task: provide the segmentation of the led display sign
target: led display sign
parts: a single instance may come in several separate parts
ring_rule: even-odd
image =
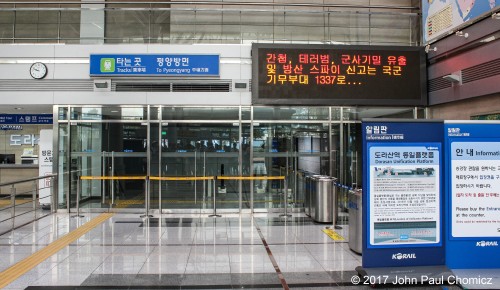
[[[253,44],[252,49],[253,68],[252,91],[253,104],[347,105],[404,105],[419,106],[427,104],[425,53],[422,47],[357,46],[341,45],[295,45]]]

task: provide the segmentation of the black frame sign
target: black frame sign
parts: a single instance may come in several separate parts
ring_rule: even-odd
[[[252,44],[252,104],[306,105],[375,105],[398,106],[427,106],[426,56],[423,47],[329,45]]]

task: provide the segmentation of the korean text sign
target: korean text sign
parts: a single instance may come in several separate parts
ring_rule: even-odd
[[[445,126],[445,132],[447,152],[446,166],[447,170],[446,218],[446,231],[447,237],[446,248],[447,266],[451,268],[500,268],[500,260],[492,257],[497,257],[500,250],[500,124],[493,122],[475,122],[461,123],[457,121],[446,121]]]
[[[192,76],[219,76],[219,55],[211,55],[199,54],[195,55],[173,54],[125,54],[121,55],[101,54],[90,54],[90,75],[93,76]]]
[[[362,125],[363,133],[363,155],[366,160],[363,164],[363,267],[388,267],[441,265],[445,262],[443,241],[442,210],[443,205],[442,190],[443,186],[442,179],[442,139],[443,126],[441,122],[399,122],[395,121],[375,122],[364,121]],[[423,136],[420,132],[427,132]]]
[[[253,75],[251,83],[257,87],[252,92],[253,102],[265,104],[309,104],[340,105],[425,105],[427,102],[425,53],[422,48],[412,47],[318,45],[293,45],[253,44],[252,51]]]

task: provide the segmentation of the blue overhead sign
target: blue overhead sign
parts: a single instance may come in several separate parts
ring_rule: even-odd
[[[0,114],[0,124],[26,125],[33,124],[52,124],[53,122],[53,115],[51,114]]]
[[[188,54],[90,54],[90,75],[93,76],[220,76],[219,59],[219,55],[199,54],[194,55]]]
[[[363,166],[363,268],[382,267],[421,266],[443,265],[445,261],[443,241],[442,214],[442,172],[441,167],[443,156],[442,151],[443,127],[441,122],[430,122],[364,121],[362,125],[363,129],[363,155],[366,161]],[[427,132],[423,136],[421,132]]]
[[[445,124],[446,144],[447,152],[446,165],[447,171],[446,218],[446,256],[447,266],[451,268],[500,268],[500,259],[497,258],[500,250],[500,123],[485,122],[459,123],[450,121]]]

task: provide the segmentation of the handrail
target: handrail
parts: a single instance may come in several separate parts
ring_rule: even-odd
[[[47,175],[43,176],[35,177],[27,179],[11,181],[10,182],[0,183],[0,187],[16,184],[21,183],[38,180],[40,179],[44,179],[54,177],[55,177],[59,174],[50,174],[52,175]]]
[[[56,211],[56,202],[52,191],[53,181],[59,174],[50,174],[47,175],[2,183],[1,182],[0,187],[10,186],[10,192],[0,199],[10,201],[0,208],[0,212],[2,212],[2,219],[0,223],[8,222],[11,223],[10,229],[0,233],[0,235],[23,226],[40,219]],[[17,189],[25,187],[24,183],[32,183],[31,189],[19,193]],[[45,208],[42,204],[51,204],[51,211],[43,213],[38,210]],[[31,198],[28,199],[18,200],[17,197],[26,195],[27,193],[31,193]],[[19,221],[19,217],[28,215],[33,213],[33,217],[28,219],[24,218]],[[40,200],[50,198],[50,202],[42,203]],[[47,179],[53,180],[48,185],[43,181]],[[46,188],[51,192],[42,194],[41,190],[45,190]],[[3,214],[4,212],[10,210],[10,214]],[[19,184],[19,188],[15,186]]]

